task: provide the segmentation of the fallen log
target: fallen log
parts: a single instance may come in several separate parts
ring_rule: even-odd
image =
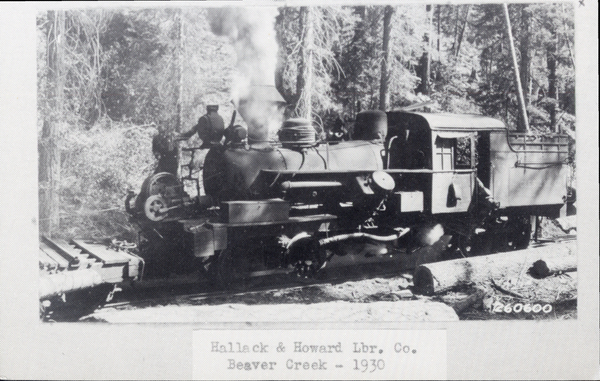
[[[576,261],[576,245],[574,242],[559,244],[542,247],[497,254],[446,261],[420,265],[415,270],[413,279],[415,292],[426,294],[439,293],[462,285],[487,283],[491,278],[502,277],[512,279],[518,279],[524,265],[529,267],[537,260],[541,259],[547,263],[559,263],[565,257],[570,257],[570,261]]]
[[[540,259],[534,262],[530,271],[533,276],[541,278],[556,274],[572,271],[575,271],[577,268],[577,260],[576,256],[565,256],[561,257],[544,260],[545,259]]]
[[[113,323],[204,323],[215,322],[219,323],[228,322],[232,323],[265,322],[329,322],[333,323],[344,322],[372,322],[459,321],[458,316],[452,308],[443,303],[426,300],[411,300],[399,302],[383,301],[368,303],[357,303],[342,301],[308,304],[262,304],[256,305],[234,304],[185,306],[179,305],[171,305],[129,310],[101,309],[86,318]]]

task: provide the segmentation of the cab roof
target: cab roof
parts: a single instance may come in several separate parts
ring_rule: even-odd
[[[454,131],[483,131],[506,130],[505,124],[500,120],[484,116],[472,114],[431,113],[410,112],[398,111],[390,111],[388,114],[388,121],[392,120],[396,121],[405,120],[412,124],[415,123],[421,125],[421,128],[426,128],[431,130]]]

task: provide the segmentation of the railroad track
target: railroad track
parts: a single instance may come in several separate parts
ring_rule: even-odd
[[[326,285],[332,285],[375,277],[390,278],[409,274],[414,268],[399,269],[394,267],[391,271],[388,264],[393,263],[395,259],[367,264],[362,264],[357,267],[348,266],[334,267],[316,279],[299,280],[288,276],[265,277],[256,282],[250,284],[247,290],[241,291],[230,291],[216,288],[205,280],[201,281],[190,279],[170,282],[166,281],[160,281],[156,284],[144,287],[145,291],[140,293],[140,288],[120,294],[114,302],[106,304],[103,308],[123,309],[166,304],[197,304],[207,300],[223,298],[234,298],[280,290],[285,291],[297,290]],[[536,248],[560,242],[576,240],[577,236],[572,233],[552,239],[539,239],[531,243],[530,248]],[[172,287],[169,295],[164,295],[166,287]],[[156,292],[164,294],[160,296],[151,295]],[[205,291],[197,292],[193,289],[200,289]]]
[[[279,290],[297,290],[329,284],[333,285],[345,282],[378,277],[392,277],[401,275],[398,268],[389,265],[394,263],[398,264],[397,256],[379,261],[357,265],[330,266],[322,271],[317,278],[307,279],[293,277],[287,274],[269,275],[250,279],[245,290],[241,291],[235,291],[219,288],[197,273],[184,276],[175,276],[165,279],[154,279],[122,286],[120,292],[115,293],[113,299],[100,307],[90,310],[88,305],[82,304],[69,304],[42,317],[42,321],[58,322],[77,321],[94,312],[104,309],[115,309],[119,310],[145,308],[163,305],[204,304],[211,300],[218,304],[224,303],[228,300],[245,296],[257,295]]]
[[[141,308],[159,305],[172,304],[200,304],[212,300],[225,300],[275,291],[288,291],[299,290],[327,285],[331,285],[377,277],[388,278],[403,276],[402,272],[386,270],[381,270],[380,266],[393,261],[385,261],[368,266],[364,266],[348,269],[349,266],[333,268],[325,274],[313,279],[299,279],[288,276],[268,276],[250,283],[245,291],[234,291],[219,289],[205,281],[190,283],[189,279],[170,282],[171,290],[165,292],[164,286],[170,287],[167,281],[160,285],[156,284],[148,287],[141,293],[137,290],[127,290],[119,296],[118,300],[105,304],[102,308],[124,309],[133,308]],[[194,292],[188,292],[194,289],[203,289],[208,291]],[[163,295],[151,295],[156,292]],[[133,298],[129,297],[131,291]],[[403,271],[408,274],[411,271]]]
[[[193,274],[185,276],[178,276],[168,279],[147,280],[142,283],[124,287],[122,291],[116,294],[113,300],[96,310],[108,309],[121,310],[146,308],[164,305],[181,305],[222,304],[248,297],[264,295],[274,291],[291,292],[328,285],[333,285],[378,277],[383,278],[391,278],[409,275],[414,268],[403,268],[398,266],[398,259],[394,256],[388,259],[365,264],[355,265],[332,266],[327,269],[315,279],[299,279],[286,275],[266,276],[252,279],[246,290],[240,291],[232,291],[217,288],[198,274]],[[531,243],[530,247],[535,248],[557,243],[575,240],[577,235],[565,235],[551,239],[539,239]],[[79,320],[82,314],[75,310],[55,317],[49,321],[70,321]]]

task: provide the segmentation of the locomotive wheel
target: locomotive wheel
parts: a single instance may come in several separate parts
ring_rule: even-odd
[[[290,262],[294,269],[293,273],[295,274],[297,278],[306,279],[314,278],[318,272],[325,266],[327,259],[327,254],[325,249],[319,245],[317,241],[311,236],[305,236],[307,237],[300,238],[292,247],[289,252]]]
[[[473,248],[471,240],[467,237],[457,234],[452,237],[453,246],[458,253],[458,258],[463,257],[468,257],[472,256],[472,250]]]
[[[493,242],[493,252],[502,252],[526,249],[529,245],[531,233],[531,224],[528,216],[511,216],[504,222],[495,226],[490,235]]]
[[[473,245],[472,239],[458,234],[454,234],[452,238],[452,247],[453,249],[451,255],[452,255],[451,259],[464,258],[473,256],[475,253],[474,249],[477,249]]]
[[[154,229],[145,231],[141,237],[139,245],[140,255],[145,261],[144,272],[144,276],[148,278],[158,278],[167,277],[173,272],[178,274],[187,272],[194,268],[192,262],[194,258],[189,255],[184,255],[183,242],[176,225],[165,223],[159,231]]]
[[[521,250],[525,249],[529,246],[531,235],[531,230],[532,228],[531,223],[531,219],[527,216],[517,216],[514,221],[515,229],[512,237],[514,250]]]
[[[526,249],[529,245],[531,233],[531,224],[528,216],[512,216],[507,219],[497,221],[487,226],[486,231],[481,234],[471,236],[470,238],[459,236],[457,240],[457,247],[466,257],[480,255]]]
[[[488,254],[492,253],[494,244],[493,243],[493,238],[488,234],[484,233],[480,235],[473,235],[469,237],[457,234],[453,235],[451,241],[452,251],[447,255],[451,256],[447,259],[452,259],[465,258]]]
[[[244,254],[244,250],[237,250],[230,248],[226,248],[218,255],[216,262],[216,273],[215,273],[218,283],[224,288],[230,290],[243,291],[247,289],[249,285],[250,273],[250,262],[248,257]]]

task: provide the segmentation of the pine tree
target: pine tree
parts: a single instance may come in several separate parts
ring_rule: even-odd
[[[48,91],[47,98],[49,105],[44,121],[41,135],[40,158],[40,227],[41,233],[51,236],[60,228],[60,207],[61,153],[58,141],[59,137],[59,132],[65,100],[64,94],[65,78],[64,73],[65,11],[48,11],[47,37],[48,81]]]

